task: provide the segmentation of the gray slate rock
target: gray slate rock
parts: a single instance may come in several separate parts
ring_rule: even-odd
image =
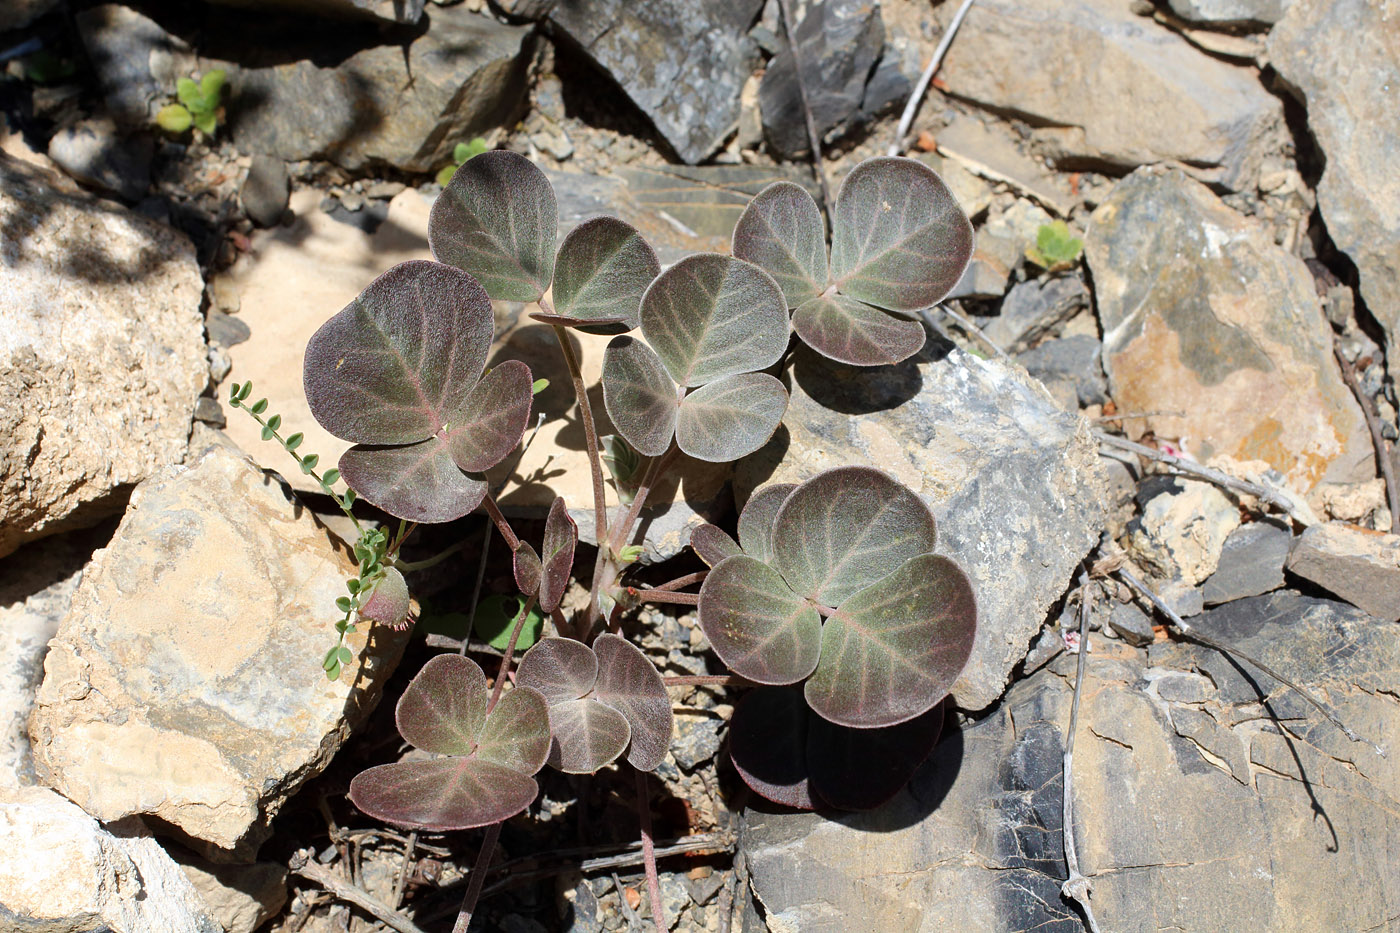
[[[1280,20],[1294,0],[1168,0],[1171,11],[1183,20],[1214,27],[1264,29]]]
[[[111,120],[97,117],[60,130],[51,138],[47,152],[50,159],[72,177],[84,185],[115,196],[129,203],[139,201],[150,187],[151,166],[154,150],[154,141],[150,135],[122,135]]]
[[[1047,341],[1032,349],[1017,354],[1016,359],[1030,374],[1047,383],[1053,380],[1065,380],[1074,385],[1080,407],[1106,402],[1107,383],[1101,364],[1101,341],[1089,335],[1074,335],[1066,338]]]
[[[1204,604],[1210,606],[1271,592],[1284,586],[1283,568],[1293,539],[1287,529],[1268,521],[1257,521],[1237,527],[1224,541],[1216,571],[1203,583],[1202,590]]]
[[[1391,621],[1400,620],[1400,536],[1337,523],[1312,525],[1294,542],[1286,564],[1289,571],[1313,582],[1374,616]]]
[[[245,211],[255,224],[262,227],[272,227],[280,224],[288,205],[290,194],[290,182],[285,162],[273,156],[259,155],[253,157],[251,165],[240,192],[240,197]]]
[[[1349,740],[1291,692],[1254,672],[1283,728],[1270,719],[1259,695],[1218,652],[1187,643],[1163,642],[1149,650],[1150,663],[1099,642],[1089,656],[1074,759],[1075,831],[1081,870],[1093,880],[1093,906],[1102,928],[1129,933],[1155,933],[1161,929],[1290,931],[1383,929],[1400,911],[1400,818],[1392,804],[1400,792],[1400,766]],[[1001,705],[979,721],[949,725],[930,759],[892,803],[874,812],[828,817],[748,810],[739,843],[770,929],[806,933],[932,933],[943,930],[1080,933],[1084,923],[1058,892],[1064,879],[1062,754],[1076,658],[1065,656],[1010,689]],[[1276,594],[1230,603],[1199,622],[1326,695],[1342,717],[1366,737],[1397,747],[1400,729],[1388,692],[1400,687],[1400,631],[1336,602]]]
[[[801,88],[792,50],[787,44],[769,63],[758,89],[765,136],[771,150],[781,159],[794,160],[810,151],[803,101],[804,89],[818,138],[824,142],[841,134],[848,122],[862,114],[867,84],[884,47],[885,32],[879,3],[866,0],[812,0],[805,4],[794,4],[796,54],[801,63]],[[881,87],[876,94],[889,96],[893,87]],[[888,81],[892,76],[887,72],[881,79]]]
[[[717,717],[687,715],[676,718],[676,731],[671,744],[671,753],[680,769],[689,772],[713,758],[719,750],[722,740],[721,732],[724,722]]]
[[[113,3],[94,6],[76,13],[75,20],[78,32],[103,94],[109,115],[124,128],[149,131],[157,107],[171,98],[179,77],[188,77],[197,67],[197,58],[186,42],[169,34],[153,20],[127,7]]]
[[[653,124],[682,160],[693,165],[711,155],[734,129],[739,117],[741,89],[757,61],[757,46],[746,33],[762,5],[762,0],[708,0],[702,4],[684,0],[649,0],[644,4],[623,0],[559,3],[549,14],[550,23],[610,75]]]
[[[1393,0],[1293,0],[1288,12],[1269,34],[1268,56],[1284,82],[1307,107],[1309,129],[1324,154],[1326,163],[1317,191],[1318,207],[1331,239],[1357,265],[1361,296],[1388,334],[1390,373],[1400,379],[1394,348],[1400,337],[1400,179],[1395,171],[1395,153],[1400,152],[1400,107],[1395,106],[1395,89],[1400,86],[1400,13]]]
[[[425,5],[424,0],[207,0],[217,4],[313,17],[325,17],[331,19],[368,19],[399,23],[417,23],[421,18]]]
[[[978,603],[978,631],[971,658],[951,694],[958,707],[983,710],[1001,694],[1014,667],[1022,660],[1053,602],[1064,592],[1078,563],[1097,541],[1105,518],[1104,477],[1086,421],[1057,407],[1041,386],[1013,367],[932,344],[911,360],[893,367],[858,369],[828,362],[802,346],[796,353],[790,406],[775,441],[736,466],[736,499],[744,501],[755,488],[770,482],[799,482],[837,465],[866,464],[888,472],[928,501],[938,520],[938,552],[956,560],[971,578]]]
[[[1111,606],[1108,624],[1122,639],[1132,645],[1141,647],[1152,643],[1154,636],[1151,618],[1134,602],[1123,603],[1115,602]]]
[[[1081,275],[1069,274],[1028,280],[1017,284],[1007,293],[997,316],[986,323],[983,329],[987,336],[1009,353],[1017,353],[1039,340],[1090,304],[1090,296]]]

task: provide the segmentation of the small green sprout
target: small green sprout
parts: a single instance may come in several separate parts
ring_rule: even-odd
[[[181,78],[177,83],[177,94],[179,102],[166,105],[156,115],[156,123],[169,133],[177,135],[184,133],[194,126],[207,136],[214,136],[221,109],[221,100],[227,72],[219,68],[207,73],[197,82],[189,78]]]
[[[1083,248],[1083,239],[1071,235],[1068,225],[1061,219],[1042,225],[1038,228],[1036,244],[1026,249],[1025,254],[1030,261],[1050,272],[1063,271],[1073,266],[1080,256]]]
[[[457,143],[453,152],[453,164],[445,166],[439,171],[436,177],[437,183],[444,187],[449,183],[459,167],[470,159],[487,151],[489,147],[483,137],[476,137],[467,143]]]

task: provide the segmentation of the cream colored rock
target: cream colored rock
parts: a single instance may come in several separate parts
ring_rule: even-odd
[[[173,469],[142,485],[108,547],[96,552],[73,599],[73,607],[51,644],[31,726],[36,770],[42,779],[104,821],[149,814],[163,820],[205,854],[247,859],[270,833],[269,822],[290,794],[325,767],[346,737],[371,711],[402,650],[407,635],[378,630],[350,637],[356,659],[335,682],[326,680],[319,663],[334,640],[335,602],[353,566],[327,533],[277,481],[223,447],[212,447],[187,469]]]
[[[96,520],[120,509],[129,487],[182,458],[196,400],[208,378],[200,306],[203,284],[191,244],[181,233],[107,202],[68,192],[41,169],[0,154],[0,386],[0,557],[25,540]]]
[[[124,933],[220,933],[221,928],[189,880],[137,819],[107,828],[70,801],[47,788],[0,789],[0,912],[0,923],[8,930],[42,933],[88,933],[95,930]]]
[[[219,923],[226,933],[252,933],[286,904],[288,870],[284,864],[260,862],[249,865],[211,863],[176,845],[170,854],[207,906],[208,911]]]
[[[1144,506],[1139,528],[1131,535],[1131,549],[1140,562],[1150,567],[1158,576],[1179,579],[1188,586],[1198,585],[1217,570],[1226,538],[1241,522],[1237,504],[1214,486],[1201,482],[1187,482],[1184,489],[1178,493],[1167,492],[1154,497]]]

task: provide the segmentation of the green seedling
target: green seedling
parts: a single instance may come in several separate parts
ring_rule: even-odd
[[[1036,244],[1027,248],[1024,254],[1031,262],[1051,272],[1058,272],[1071,268],[1081,255],[1083,247],[1083,239],[1072,236],[1068,226],[1063,220],[1056,220],[1051,223],[1041,225],[1037,232]]]
[[[452,164],[444,166],[437,174],[436,181],[441,186],[446,187],[450,182],[459,167],[470,159],[489,150],[488,146],[484,138],[476,137],[466,143],[457,143],[454,147]]]
[[[184,134],[193,126],[206,136],[213,137],[221,115],[222,97],[227,73],[221,69],[214,69],[205,74],[198,82],[189,78],[180,78],[177,83],[178,103],[168,104],[157,113],[155,120],[162,129],[174,135]]]

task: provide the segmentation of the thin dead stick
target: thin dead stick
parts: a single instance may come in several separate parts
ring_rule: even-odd
[[[1378,416],[1373,401],[1360,386],[1354,367],[1344,356],[1339,347],[1334,344],[1334,354],[1338,362],[1344,380],[1355,397],[1363,412],[1371,437],[1375,453],[1385,485],[1391,517],[1390,530],[1393,534],[1400,525],[1400,489],[1397,485],[1391,457],[1388,452]]]
[[[796,24],[793,19],[789,0],[779,0],[787,40],[794,64],[794,71],[811,151],[813,170],[820,187],[825,212],[830,215],[832,200],[823,164],[820,142],[802,74],[801,61],[798,55],[798,46],[795,36]]]
[[[652,836],[652,832],[649,795],[647,789],[647,773],[639,769],[634,769],[636,774],[636,783],[642,847],[643,862],[654,923],[658,932],[669,930],[661,898],[655,851]]]
[[[925,70],[921,75],[912,92],[899,121],[895,137],[887,152],[887,156],[898,156],[903,154],[905,141],[910,131],[915,114],[926,91],[949,48],[964,18],[975,0],[964,0],[950,23]]]
[[[1382,757],[1388,757],[1383,747],[1359,736],[1318,700],[1311,692],[1255,658],[1202,633],[1185,621],[1156,594],[1126,568],[1119,567],[1115,572],[1120,579],[1147,599],[1186,637],[1223,653],[1228,654],[1251,664],[1267,675],[1296,692],[1322,713],[1324,717],[1352,741],[1371,746]]]
[[[1069,878],[1061,886],[1061,896],[1076,903],[1081,907],[1090,933],[1100,933],[1090,900],[1091,896],[1091,882],[1080,872],[1074,835],[1072,761],[1088,648],[1088,625],[1092,607],[1092,591],[1086,576],[1080,588],[1079,640],[1076,677],[1073,696],[1071,717],[1063,759],[1063,843]]]
[[[502,826],[501,821],[488,825],[477,859],[471,871],[470,882],[451,933],[467,933],[471,918],[479,899],[487,869],[493,856]]]
[[[947,304],[937,305],[937,309],[950,317],[962,327],[965,331],[988,347],[1000,358],[1006,360],[1010,359],[1008,353],[995,342],[988,337],[975,323]],[[927,308],[918,312],[932,325]]]
[[[618,899],[623,913],[629,924],[629,930],[642,930],[642,921],[627,899],[625,893],[626,889],[617,874],[613,872],[611,877],[618,895]]]
[[[417,842],[417,831],[410,831],[405,846],[403,859],[397,876],[393,893],[393,908],[397,910],[402,905],[402,898],[415,853]]]
[[[1222,471],[1195,463],[1099,430],[1093,430],[1094,438],[1101,443],[1164,463],[1178,471],[1213,483],[1221,487],[1253,496],[1287,514],[1301,525],[1306,526],[1317,524],[1319,520],[1306,503],[1282,490],[1239,479]]]
[[[310,852],[303,851],[296,854],[288,865],[291,873],[310,881],[326,890],[337,899],[358,907],[400,933],[425,933],[413,921],[366,892],[338,877],[323,866],[310,859]]]
[[[598,437],[579,360],[570,343],[565,328],[555,324],[553,329],[564,356],[576,396],[580,419],[585,435],[585,443],[589,459],[595,510],[595,540],[601,542],[607,539],[607,526],[604,485]],[[541,307],[551,314],[554,309],[542,300]]]

